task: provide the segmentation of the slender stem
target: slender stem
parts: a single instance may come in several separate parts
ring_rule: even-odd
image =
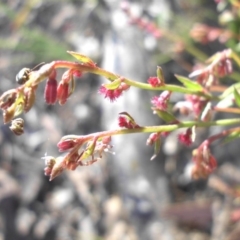
[[[90,140],[97,135],[99,137],[128,134],[137,133],[142,133],[163,132],[167,132],[182,128],[186,128],[194,126],[199,127],[221,126],[225,126],[229,125],[240,124],[240,119],[238,118],[233,118],[235,119],[230,119],[218,120],[209,122],[195,121],[188,121],[176,124],[165,125],[157,126],[149,126],[132,129],[119,129],[95,133],[84,136],[84,142]],[[81,137],[81,142],[83,138],[83,137],[79,135],[79,140]]]
[[[233,128],[225,130],[224,130],[220,133],[214,135],[205,140],[201,145],[202,146],[207,145],[205,144],[209,145],[215,141],[220,139],[221,138],[226,136],[229,135],[234,132],[238,132],[240,131],[240,127],[235,127],[237,128]]]
[[[224,112],[233,113],[240,114],[240,109],[238,108],[224,108],[214,107],[214,109],[213,107],[214,111],[220,112]]]
[[[232,51],[231,53],[231,57],[234,59],[238,66],[240,66],[240,58],[236,53]]]
[[[200,96],[202,96],[208,99],[217,99],[217,97],[215,97],[209,94],[199,91],[193,90],[179,86],[167,84],[163,86],[159,87],[152,87],[150,84],[138,82],[127,78],[124,78],[124,82],[129,85],[143,89],[157,91],[162,91],[166,90],[175,92],[179,92],[187,94],[194,94]],[[80,71],[85,72],[89,72],[95,74],[100,75],[105,77],[111,81],[113,81],[121,77],[120,75],[114,74],[99,67],[90,65],[82,64],[74,62],[66,61],[55,61],[54,63],[54,67],[57,68],[74,68],[79,70]]]
[[[57,68],[74,68],[79,70],[83,72],[88,72],[103,76],[107,78],[111,81],[113,81],[116,79],[121,77],[120,75],[114,74],[99,67],[90,65],[82,64],[74,62],[66,61],[54,61],[54,67]]]

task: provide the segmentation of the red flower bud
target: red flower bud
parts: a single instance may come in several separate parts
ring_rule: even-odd
[[[72,75],[75,77],[80,78],[82,76],[82,72],[78,70],[72,70]]]
[[[186,132],[182,133],[181,132],[178,136],[179,141],[187,146],[190,146],[192,143],[192,132],[191,128],[188,128]]]
[[[57,80],[54,78],[49,78],[46,83],[44,95],[46,103],[49,104],[55,104],[57,99]]]
[[[157,132],[159,133],[151,133],[149,137],[146,142],[146,145],[153,145],[154,141],[155,142],[160,138],[161,132]]]
[[[59,102],[60,106],[61,105],[65,104],[69,95],[69,84],[67,83],[60,82],[57,88],[57,98]]]
[[[76,145],[76,141],[72,139],[65,139],[67,140],[60,141],[57,145],[60,152],[62,152],[67,151],[71,149]]]
[[[161,110],[166,111],[168,106],[169,98],[170,100],[171,92],[169,91],[163,91],[159,96],[159,97],[157,96],[153,97],[151,101],[151,102],[155,108]]]
[[[162,80],[157,77],[149,77],[147,81],[148,81],[149,84],[153,87],[159,87],[164,85],[164,84],[163,80]]]

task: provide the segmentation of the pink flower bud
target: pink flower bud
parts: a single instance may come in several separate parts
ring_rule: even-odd
[[[69,83],[72,79],[72,69],[68,69],[70,70],[65,71],[62,76],[61,82],[65,83]]]
[[[160,132],[156,133],[151,133],[147,140],[146,145],[153,145],[155,141],[156,142],[158,140],[161,134]]]
[[[46,83],[44,95],[46,103],[49,104],[55,104],[57,99],[57,80],[54,78],[49,78]]]
[[[102,143],[105,144],[109,144],[111,141],[111,136],[106,136],[102,138]]]
[[[69,84],[67,83],[60,82],[57,88],[57,98],[59,102],[60,106],[61,105],[65,104],[69,95]]]
[[[71,149],[76,145],[76,141],[72,139],[65,139],[67,140],[60,141],[57,145],[60,152],[62,152],[67,151]]]
[[[73,71],[72,69],[72,75],[75,77],[80,78],[82,76],[82,72],[78,70],[74,69]]]
[[[156,96],[152,98],[151,102],[155,108],[161,110],[166,111],[168,106],[169,98],[170,100],[171,92],[169,91],[164,91],[159,95],[161,96]]]
[[[157,77],[149,77],[147,81],[148,81],[149,84],[153,87],[159,87],[164,85],[164,82],[160,79]]]
[[[129,129],[138,128],[140,127],[134,120],[130,115],[126,114],[123,114],[119,116],[118,119],[118,124],[120,127],[124,127]]]
[[[178,136],[179,141],[187,146],[190,146],[192,143],[192,132],[191,128],[188,128],[186,132],[184,133],[180,133]]]

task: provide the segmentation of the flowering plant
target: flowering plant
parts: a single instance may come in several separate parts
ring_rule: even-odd
[[[60,152],[68,152],[65,156],[57,157],[45,156],[46,163],[45,174],[50,176],[51,180],[57,176],[65,169],[73,170],[82,165],[89,165],[101,158],[104,151],[108,151],[112,148],[111,143],[111,137],[116,135],[138,133],[151,133],[146,141],[148,145],[154,145],[154,154],[152,159],[156,156],[160,149],[160,141],[167,133],[182,128],[187,129],[179,135],[179,141],[188,146],[192,143],[199,127],[222,126],[240,124],[240,118],[213,120],[213,113],[219,111],[236,113],[240,113],[239,107],[240,105],[239,83],[234,84],[224,90],[222,94],[218,95],[214,94],[214,89],[219,86],[219,79],[232,73],[232,59],[240,65],[240,59],[232,50],[228,49],[214,55],[209,61],[208,66],[197,70],[189,75],[197,79],[195,81],[182,76],[176,75],[176,77],[184,86],[171,85],[165,82],[162,70],[158,66],[156,76],[150,77],[146,83],[138,82],[107,71],[97,66],[91,59],[76,52],[68,52],[80,62],[56,61],[43,65],[37,70],[22,69],[16,77],[16,79],[21,85],[15,89],[7,90],[0,98],[0,106],[3,111],[3,115],[4,123],[11,123],[10,129],[17,135],[23,134],[23,120],[19,118],[14,119],[23,112],[28,112],[33,106],[35,99],[35,95],[39,84],[47,78],[44,95],[47,104],[54,104],[58,101],[60,105],[64,105],[74,91],[75,85],[75,76],[79,77],[86,72],[97,74],[106,77],[110,82],[102,85],[98,92],[112,101],[117,99],[132,87],[136,87],[152,91],[161,91],[160,95],[153,97],[151,101],[153,113],[157,115],[167,123],[160,126],[139,126],[129,113],[125,112],[119,113],[119,129],[95,133],[84,136],[72,135],[63,136],[57,146]],[[239,137],[240,133],[240,128],[236,127],[224,131],[205,140],[197,149],[193,150],[193,158],[194,166],[192,170],[192,176],[196,178],[208,176],[217,166],[216,160],[210,151],[210,145],[216,140],[224,137],[233,138]],[[172,107],[170,107],[171,96],[172,92],[180,92],[185,94],[185,101],[178,102]],[[193,121],[180,121],[172,114],[178,110],[183,114],[192,116]],[[65,68],[67,69],[61,78],[60,82],[57,82],[56,75],[57,68]]]
[[[134,87],[159,93],[150,100],[152,112],[166,123],[159,126],[140,126],[130,114],[126,112],[119,113],[118,120],[119,125],[118,129],[94,133],[85,136],[71,135],[64,136],[57,145],[60,152],[66,152],[64,156],[55,157],[49,156],[44,157],[46,162],[45,173],[52,180],[66,169],[74,170],[79,166],[90,165],[100,159],[104,153],[112,148],[111,141],[112,136],[124,134],[143,133],[150,133],[145,143],[154,147],[154,153],[151,160],[155,158],[160,150],[161,140],[170,132],[180,129],[185,129],[178,136],[180,142],[188,146],[193,143],[198,132],[198,128],[216,126],[233,126],[207,138],[203,141],[200,146],[192,151],[193,167],[191,171],[192,178],[205,178],[214,171],[217,166],[217,162],[210,149],[211,144],[216,140],[223,139],[230,141],[240,136],[240,127],[236,127],[240,122],[240,118],[214,119],[214,112],[240,113],[240,84],[236,82],[230,86],[222,86],[221,79],[232,75],[233,71],[232,62],[240,66],[240,59],[236,52],[229,48],[215,54],[207,60],[206,65],[197,67],[188,77],[175,75],[182,85],[173,85],[166,82],[161,67],[157,67],[156,76],[150,77],[145,83],[132,80],[98,67],[91,58],[75,52],[68,51],[78,62],[58,60],[30,69],[24,68],[18,73],[16,80],[21,86],[4,92],[0,98],[0,107],[3,112],[4,124],[11,123],[10,129],[17,135],[21,135],[24,131],[24,121],[20,118],[16,118],[23,112],[27,113],[34,105],[36,92],[40,83],[46,80],[44,96],[47,104],[55,105],[57,101],[60,105],[64,105],[69,98],[74,93],[76,77],[80,79],[83,73],[92,73],[104,77],[109,81],[100,87],[99,93],[111,101],[115,101],[120,97],[124,97],[124,91],[130,91]],[[196,25],[191,33],[192,37],[205,43],[220,38],[225,40],[231,38],[231,32],[212,29],[203,25]],[[133,22],[146,28],[158,38],[167,32],[162,32],[154,25],[144,24],[138,18]],[[182,93],[185,97],[184,101],[171,104],[171,97],[174,92]],[[187,115],[192,119],[188,121],[181,121],[175,116],[177,111],[183,115]],[[58,83],[57,79],[57,71],[60,67],[66,69]]]

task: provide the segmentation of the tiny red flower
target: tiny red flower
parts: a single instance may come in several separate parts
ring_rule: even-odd
[[[159,87],[164,85],[163,81],[157,77],[149,77],[148,80],[147,80],[149,84],[153,87]]]
[[[118,118],[118,124],[120,127],[124,127],[129,129],[138,128],[140,127],[135,121],[129,114],[124,112],[125,113],[120,113],[119,117]]]
[[[109,101],[114,101],[119,97],[121,96],[122,92],[122,90],[118,88],[113,90],[109,89],[108,89],[104,86],[102,85],[99,90],[99,93],[104,95],[105,98],[109,98],[111,100]]]
[[[118,119],[118,125],[121,127],[130,128],[129,124],[127,120],[124,116],[119,116]]]
[[[233,71],[232,63],[230,59],[225,56],[222,57],[219,62],[215,68],[216,72],[217,72],[218,76],[223,77],[232,73]]]
[[[156,96],[152,98],[151,102],[155,108],[161,110],[166,111],[168,106],[169,98],[170,100],[171,92],[169,91],[165,91],[161,93],[160,96]]]
[[[198,117],[202,112],[208,101],[208,100],[205,99],[199,96],[193,95],[185,95],[186,101],[187,101],[189,106],[191,106],[190,109],[190,111],[193,111],[194,115]]]
[[[75,69],[73,70],[72,71],[72,75],[75,77],[80,78],[81,77],[83,73],[80,71]]]
[[[157,141],[160,137],[161,136],[161,132],[156,132],[158,133],[151,133],[147,140],[146,145],[153,145],[153,143]]]
[[[217,162],[215,158],[211,153],[208,145],[203,145],[205,146],[201,146],[193,151],[193,159],[192,159],[195,165],[194,166],[192,170],[192,177],[196,179],[201,178],[205,178],[215,170],[217,166]]]
[[[59,102],[60,106],[61,105],[65,104],[68,98],[69,94],[69,84],[67,83],[65,83],[61,81],[58,86],[57,89],[57,98]]]
[[[73,69],[69,69],[63,73],[61,80],[61,82],[65,83],[69,83],[71,81],[73,74],[72,76]]]
[[[190,146],[192,143],[192,131],[189,127],[189,129],[187,129],[187,131],[183,133],[180,133],[178,136],[179,141],[187,146]]]
[[[55,104],[57,99],[57,80],[54,78],[49,78],[46,83],[44,95],[46,103],[49,104]]]

